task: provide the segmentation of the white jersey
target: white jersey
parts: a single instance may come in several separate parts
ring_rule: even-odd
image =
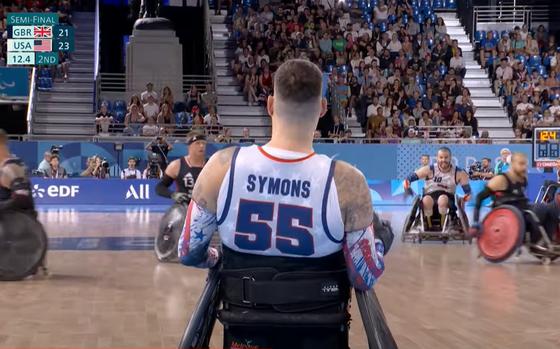
[[[457,182],[457,173],[460,169],[453,165],[452,164],[449,171],[445,172],[441,171],[438,165],[437,164],[433,165],[430,165],[431,177],[428,177],[425,181],[424,190],[424,194],[430,194],[434,192],[440,191],[444,191],[451,194],[455,194]]]
[[[232,250],[256,255],[317,258],[329,255],[341,250],[344,233],[344,226],[340,210],[336,188],[333,178],[335,162],[326,156],[313,153],[308,155],[267,147],[253,146],[238,148],[233,155],[232,164],[221,185],[217,205],[218,230],[223,244]]]

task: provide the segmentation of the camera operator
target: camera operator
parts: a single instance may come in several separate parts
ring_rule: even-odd
[[[64,178],[68,178],[67,173],[64,167],[60,166],[60,158],[58,154],[52,154],[50,162],[50,166],[47,170],[45,174],[45,178],[55,179]]]
[[[161,196],[171,198],[178,203],[189,203],[191,199],[194,186],[197,179],[205,163],[206,141],[205,135],[195,132],[191,132],[187,135],[188,155],[175,160],[170,163],[166,170],[162,180],[158,184],[156,188],[156,193]],[[172,194],[168,187],[175,181],[176,183],[176,192]]]
[[[162,170],[166,170],[168,163],[168,159],[167,155],[174,147],[168,142],[165,137],[161,136],[157,136],[155,139],[146,146],[146,150],[150,151],[157,154],[159,159],[159,164]]]
[[[494,175],[493,170],[490,165],[492,160],[488,158],[483,158],[481,162],[476,162],[471,165],[469,169],[469,176],[471,180],[487,180],[491,179]]]
[[[121,179],[141,179],[142,175],[138,169],[136,168],[137,164],[137,160],[134,156],[130,156],[128,160],[128,168],[122,170],[121,173]]]
[[[146,169],[144,171],[142,175],[142,178],[147,179],[161,179],[163,176],[163,171],[160,165],[161,161],[159,156],[155,153],[152,153],[148,158],[148,165]]]
[[[105,159],[98,156],[96,156],[95,161],[95,168],[93,169],[92,176],[97,178],[100,179],[106,179],[110,178],[109,169],[109,164]]]

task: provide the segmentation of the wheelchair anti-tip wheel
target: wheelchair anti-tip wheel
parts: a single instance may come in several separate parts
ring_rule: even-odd
[[[478,238],[477,242],[480,253],[488,261],[494,263],[499,263],[506,260],[516,252],[522,244],[522,240],[525,233],[525,221],[520,210],[513,206],[509,205],[505,205],[496,208],[489,212],[483,221],[481,234]]]

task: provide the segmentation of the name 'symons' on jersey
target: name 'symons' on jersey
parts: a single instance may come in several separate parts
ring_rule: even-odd
[[[218,198],[218,230],[223,243],[229,248],[241,252],[261,255],[303,257],[321,257],[340,251],[344,233],[344,228],[334,181],[334,162],[326,155],[312,154],[298,158],[285,156],[281,158],[271,155],[263,148],[256,146],[238,148],[232,159],[232,166],[223,180]]]

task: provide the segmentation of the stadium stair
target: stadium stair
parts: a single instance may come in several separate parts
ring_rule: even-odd
[[[230,63],[234,58],[236,43],[226,22],[226,16],[212,14],[210,18],[212,27],[214,51],[214,67],[216,74],[216,91],[217,95],[218,111],[223,126],[231,129],[232,136],[237,137],[242,136],[242,131],[244,127],[250,128],[250,133],[252,137],[269,137],[271,131],[270,127],[271,123],[265,108],[261,106],[249,106],[243,95],[241,86],[237,82],[231,69]]]
[[[491,82],[486,71],[475,61],[474,56],[473,46],[456,16],[456,12],[436,12],[438,17],[442,17],[447,28],[447,32],[451,38],[457,40],[460,48],[462,49],[466,70],[466,74],[463,81],[464,85],[469,88],[471,94],[471,98],[476,108],[475,116],[478,120],[479,133],[483,130],[488,130],[490,138],[514,138],[514,134],[508,117],[499,99],[494,94],[491,87]]]
[[[95,14],[91,12],[74,12],[73,21],[76,27],[75,32],[75,50],[71,56],[68,78],[67,82],[58,81],[54,82],[51,87],[37,91],[33,114],[33,133],[41,135],[92,135],[96,133],[94,121],[94,107],[93,103],[94,97],[94,18]]]

